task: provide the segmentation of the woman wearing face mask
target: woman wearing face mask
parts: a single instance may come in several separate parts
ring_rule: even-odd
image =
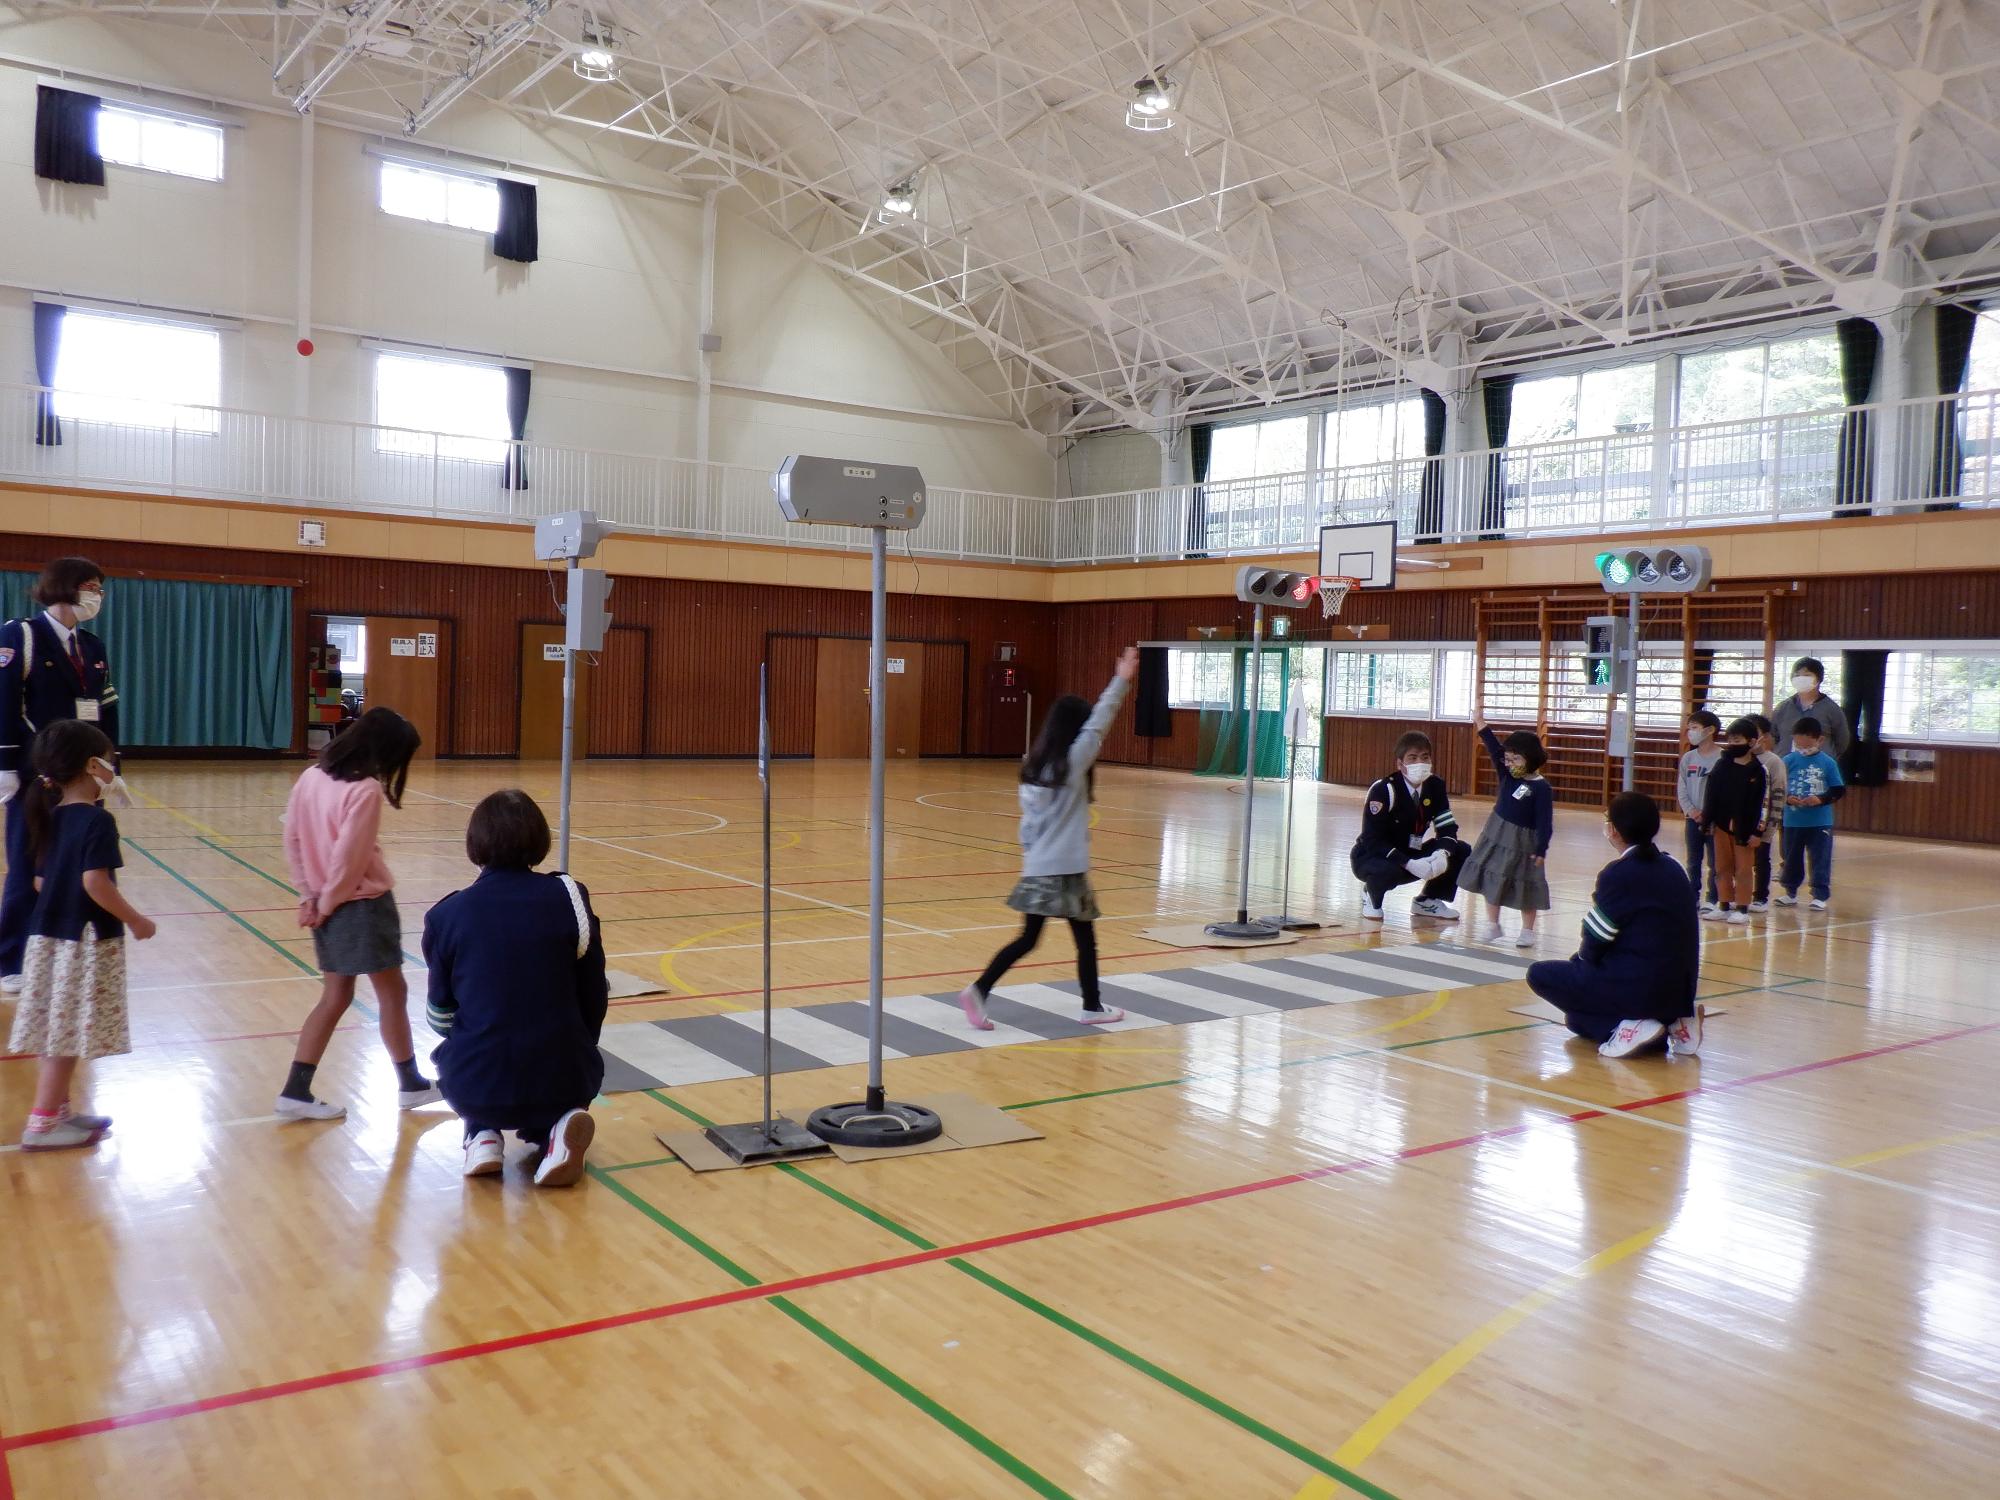
[[[1702,1041],[1701,1009],[1696,1001],[1700,944],[1694,890],[1682,868],[1655,847],[1661,819],[1655,802],[1645,794],[1627,791],[1614,797],[1606,814],[1604,837],[1616,856],[1599,872],[1577,955],[1569,960],[1539,962],[1530,967],[1526,980],[1535,994],[1562,1010],[1571,1031],[1598,1043],[1601,1056],[1622,1058],[1665,1041],[1674,1056],[1697,1055]]]
[[[37,732],[65,719],[94,724],[114,746],[110,759],[117,763],[118,701],[102,640],[81,626],[95,618],[104,603],[104,572],[87,558],[65,557],[47,564],[33,592],[44,613],[0,625],[0,798],[5,800],[6,879],[0,891],[0,993],[19,994],[30,920],[36,900],[33,865],[29,854],[23,770],[26,754]]]
[[[1789,747],[1797,720],[1810,716],[1818,721],[1824,733],[1824,750],[1837,761],[1844,760],[1852,742],[1852,730],[1840,705],[1819,691],[1824,679],[1824,666],[1814,657],[1802,657],[1793,664],[1791,680],[1793,695],[1775,705],[1770,715],[1773,741],[1779,746]]]

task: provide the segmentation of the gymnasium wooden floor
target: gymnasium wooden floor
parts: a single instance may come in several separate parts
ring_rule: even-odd
[[[1519,983],[892,1063],[897,1093],[965,1090],[1020,1111],[1044,1141],[897,1161],[695,1176],[663,1157],[653,1131],[754,1113],[747,1080],[604,1101],[592,1177],[568,1194],[461,1179],[456,1123],[441,1108],[403,1117],[371,1025],[353,1016],[320,1074],[348,1121],[278,1126],[267,1115],[315,981],[283,878],[278,819],[292,769],[138,764],[124,884],[163,930],[132,952],[135,1051],[92,1070],[117,1134],[92,1154],[0,1158],[0,1497],[145,1496],[1206,1497],[1980,1497],[2000,1486],[2000,851],[1842,837],[1831,913],[1775,912],[1749,930],[1708,930],[1704,991],[1724,1008],[1699,1062],[1613,1062],[1510,1010],[1530,998]],[[752,1004],[758,975],[756,779],[748,764],[605,764],[580,773],[577,873],[594,888],[616,967],[668,975],[678,993],[613,1010],[627,1021]],[[1010,767],[937,761],[891,771],[889,992],[942,992],[965,982],[1013,924],[1000,902],[1015,874]],[[1231,908],[1238,793],[1188,777],[1105,769],[1096,845],[1107,971],[1183,967],[1191,958],[1136,938],[1154,912],[1205,915]],[[777,768],[779,999],[800,1004],[860,996],[866,968],[862,767],[783,763]],[[466,805],[515,781],[553,802],[553,767],[460,763],[421,769],[387,833],[413,954],[424,904],[462,881]],[[1297,868],[1343,925],[1290,953],[1432,940],[1396,899],[1386,928],[1363,930],[1345,863],[1357,794],[1330,788],[1304,800]],[[1544,955],[1569,952],[1603,851],[1594,814],[1561,814]],[[853,1093],[858,1069],[782,1076],[778,1102],[800,1111]],[[0,1062],[0,1133],[13,1140],[29,1100],[32,1062]],[[1068,937],[1052,933],[1025,978],[1067,975]]]

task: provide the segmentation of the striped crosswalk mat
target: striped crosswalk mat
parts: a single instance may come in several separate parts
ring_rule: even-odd
[[[1297,1010],[1504,982],[1520,978],[1531,960],[1508,953],[1432,943],[1114,975],[1100,981],[1104,1002],[1127,1013],[1119,1031]],[[606,1026],[601,1036],[606,1094],[760,1075],[764,1045],[761,1010]],[[884,1000],[884,1058],[923,1056],[1100,1034],[1103,1029],[1078,1022],[1078,986],[1074,981],[1002,987],[989,998],[990,1032],[970,1029],[953,994],[904,996]],[[772,1019],[772,1064],[775,1072],[801,1071],[866,1061],[869,1012],[865,1001],[849,1001],[775,1009]]]

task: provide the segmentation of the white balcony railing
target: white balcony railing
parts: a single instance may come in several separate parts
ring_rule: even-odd
[[[1057,500],[933,486],[926,524],[908,540],[918,556],[1058,566],[1312,550],[1323,524],[1395,518],[1404,542],[1668,530],[1706,524],[1815,519],[1868,506],[1877,514],[1951,502],[1979,506],[2000,504],[2000,391],[1837,409],[1292,474]],[[159,407],[157,423],[62,418],[59,443],[38,443],[38,390],[0,385],[0,480],[435,517],[517,521],[580,506],[631,532],[858,551],[859,532],[784,523],[765,470],[529,442],[480,448],[454,436],[213,408]],[[457,456],[514,449],[528,486],[505,488],[500,458]]]

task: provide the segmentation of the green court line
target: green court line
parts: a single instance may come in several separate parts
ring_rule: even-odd
[[[785,1296],[768,1299],[773,1306],[831,1348],[1046,1500],[1076,1500],[1072,1495],[987,1435]],[[609,1175],[616,1169],[588,1166],[588,1175],[744,1286],[752,1287],[764,1284],[755,1275]]]
[[[679,1158],[671,1156],[618,1164],[601,1169],[606,1172],[616,1173],[669,1164],[676,1164]]]
[[[952,1257],[944,1263],[978,1281],[1022,1307],[1245,1432],[1371,1500],[1397,1500],[1390,1492],[1125,1346],[962,1257]],[[919,1250],[937,1249],[936,1243],[792,1163],[779,1163],[776,1168]],[[694,1110],[654,1089],[643,1092],[705,1129],[714,1124]]]
[[[317,978],[320,974],[316,967],[305,962],[287,948],[208,893],[201,887],[132,838],[124,836],[123,841],[157,867],[209,905],[227,917],[303,972]]]

